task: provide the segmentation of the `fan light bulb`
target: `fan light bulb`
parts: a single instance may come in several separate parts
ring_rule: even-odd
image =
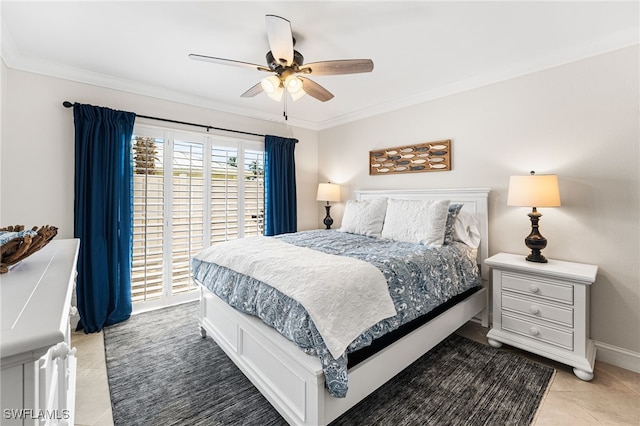
[[[287,91],[291,96],[294,102],[303,97],[306,93],[303,88],[303,81],[294,75],[290,75],[285,78],[284,85]]]
[[[278,102],[281,100],[284,90],[278,77],[274,75],[261,79],[261,86],[265,93],[272,99]]]
[[[274,93],[276,90],[276,86],[277,88],[280,84],[280,80],[275,76],[270,76],[261,80],[261,85],[264,91],[269,94],[270,93]]]
[[[298,92],[302,90],[303,84],[301,80],[295,76],[293,75],[289,75],[285,80],[285,86],[287,90],[290,94],[293,94]]]

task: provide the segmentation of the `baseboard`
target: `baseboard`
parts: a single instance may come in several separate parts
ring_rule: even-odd
[[[605,343],[598,341],[594,341],[597,351],[596,360],[629,370],[633,372],[640,373],[640,353],[632,351]],[[473,318],[469,321],[480,324],[481,321],[477,318]]]
[[[640,373],[640,353],[635,352],[598,341],[594,341],[597,351],[597,360],[603,362],[638,373]]]

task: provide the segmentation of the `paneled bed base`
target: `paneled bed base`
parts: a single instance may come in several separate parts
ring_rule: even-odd
[[[349,370],[349,390],[346,398],[333,398],[325,388],[323,372],[318,358],[306,354],[294,344],[266,325],[258,318],[241,313],[228,305],[204,287],[200,286],[201,295],[200,326],[203,337],[210,335],[286,420],[291,425],[325,425],[337,418],[416,360],[472,318],[478,315],[486,322],[487,290],[483,288],[401,339]]]

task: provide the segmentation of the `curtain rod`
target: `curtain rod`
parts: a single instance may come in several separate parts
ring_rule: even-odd
[[[186,125],[198,127],[205,128],[207,132],[211,129],[242,134],[256,136],[261,137],[265,137],[265,135],[254,133],[242,131],[211,126],[175,120],[155,117],[136,114],[137,118],[138,117],[154,120],[167,122]],[[70,108],[75,104],[68,101],[64,101],[62,105],[66,108]]]

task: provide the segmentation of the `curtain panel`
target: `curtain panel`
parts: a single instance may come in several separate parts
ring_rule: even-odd
[[[103,327],[127,320],[132,312],[131,292],[132,218],[132,163],[130,145],[135,117],[134,113],[75,103],[74,107],[75,157],[74,236],[80,239],[76,292],[80,321],[77,327],[86,333],[100,331]]]
[[[294,153],[297,140],[288,138],[266,135],[265,142],[265,235],[270,236],[297,231],[297,203],[296,192],[295,159]]]

